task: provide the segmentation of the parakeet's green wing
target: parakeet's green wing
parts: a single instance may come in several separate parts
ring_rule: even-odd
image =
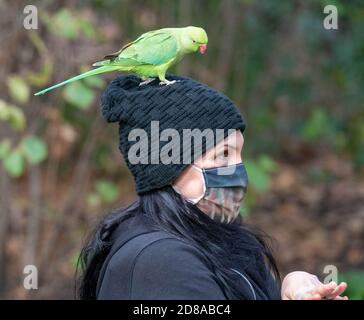
[[[178,49],[177,41],[172,33],[163,31],[153,31],[146,33],[141,36],[133,42],[123,47],[118,57],[113,60],[112,63],[117,63],[118,60],[128,59],[132,59],[139,63],[147,64],[160,65],[166,63],[172,59],[176,57]]]
[[[121,52],[126,48],[139,41],[147,36],[151,36],[153,34],[157,32],[159,32],[159,30],[154,30],[143,34],[137,38],[137,39],[133,41],[128,43],[125,45],[118,51],[114,53],[108,54],[104,56],[104,59],[108,59],[113,60],[118,57]]]
[[[160,65],[168,62],[172,59],[176,57],[178,50],[178,43],[174,36],[171,32],[159,30],[155,30],[143,34],[135,40],[123,46],[118,52],[111,54],[105,56],[105,60],[94,63],[94,66],[127,64],[131,66],[145,64]]]
[[[145,33],[141,35],[135,40],[131,42],[128,43],[121,48],[118,52],[105,56],[105,58],[108,56],[116,58],[123,50],[132,45],[140,41],[145,38],[150,37],[156,34],[162,32],[159,30],[154,30]]]

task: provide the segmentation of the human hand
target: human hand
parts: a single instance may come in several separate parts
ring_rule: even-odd
[[[335,300],[348,300],[347,296],[342,297],[341,294],[347,289],[347,285],[344,281],[339,284],[334,283],[336,282],[331,282],[327,284],[322,283],[316,276],[302,271],[296,271],[288,274],[283,280],[282,285],[281,296],[283,300],[322,300],[326,299]]]

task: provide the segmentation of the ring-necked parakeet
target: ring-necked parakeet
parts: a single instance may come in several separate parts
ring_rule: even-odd
[[[139,76],[145,81],[140,84],[145,84],[153,80],[153,77],[158,77],[162,84],[171,84],[176,81],[168,81],[165,77],[167,70],[174,64],[181,60],[185,54],[198,51],[202,54],[206,52],[208,39],[205,29],[199,27],[189,26],[182,28],[165,28],[148,32],[143,34],[135,40],[122,47],[118,52],[104,56],[104,60],[94,63],[93,66],[99,66],[99,68],[88,71],[65,81],[45,89],[34,95],[40,95],[65,84],[98,74],[114,71],[121,71],[133,73]]]

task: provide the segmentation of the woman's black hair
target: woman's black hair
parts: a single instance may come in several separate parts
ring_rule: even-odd
[[[200,249],[208,259],[220,285],[227,296],[237,299],[247,299],[241,288],[237,287],[237,282],[234,278],[234,272],[229,268],[237,268],[238,264],[263,291],[267,282],[267,270],[269,270],[279,285],[280,281],[280,276],[270,248],[266,242],[267,235],[247,225],[239,218],[233,223],[224,223],[216,222],[194,205],[190,203],[173,190],[170,185],[166,187],[140,195],[138,199],[128,207],[114,210],[103,219],[91,234],[79,257],[77,272],[81,271],[77,281],[77,296],[81,299],[96,299],[96,287],[101,268],[113,244],[111,234],[119,224],[135,215],[145,215],[155,228],[169,232],[183,238]],[[262,268],[262,264],[268,267]]]

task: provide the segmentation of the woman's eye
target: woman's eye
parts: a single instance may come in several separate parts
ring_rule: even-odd
[[[226,159],[228,156],[228,150],[224,150],[224,151],[218,154],[215,158],[216,159],[222,160],[226,160]]]
[[[229,155],[228,150],[225,150],[219,154],[219,158],[226,159],[228,156]]]

